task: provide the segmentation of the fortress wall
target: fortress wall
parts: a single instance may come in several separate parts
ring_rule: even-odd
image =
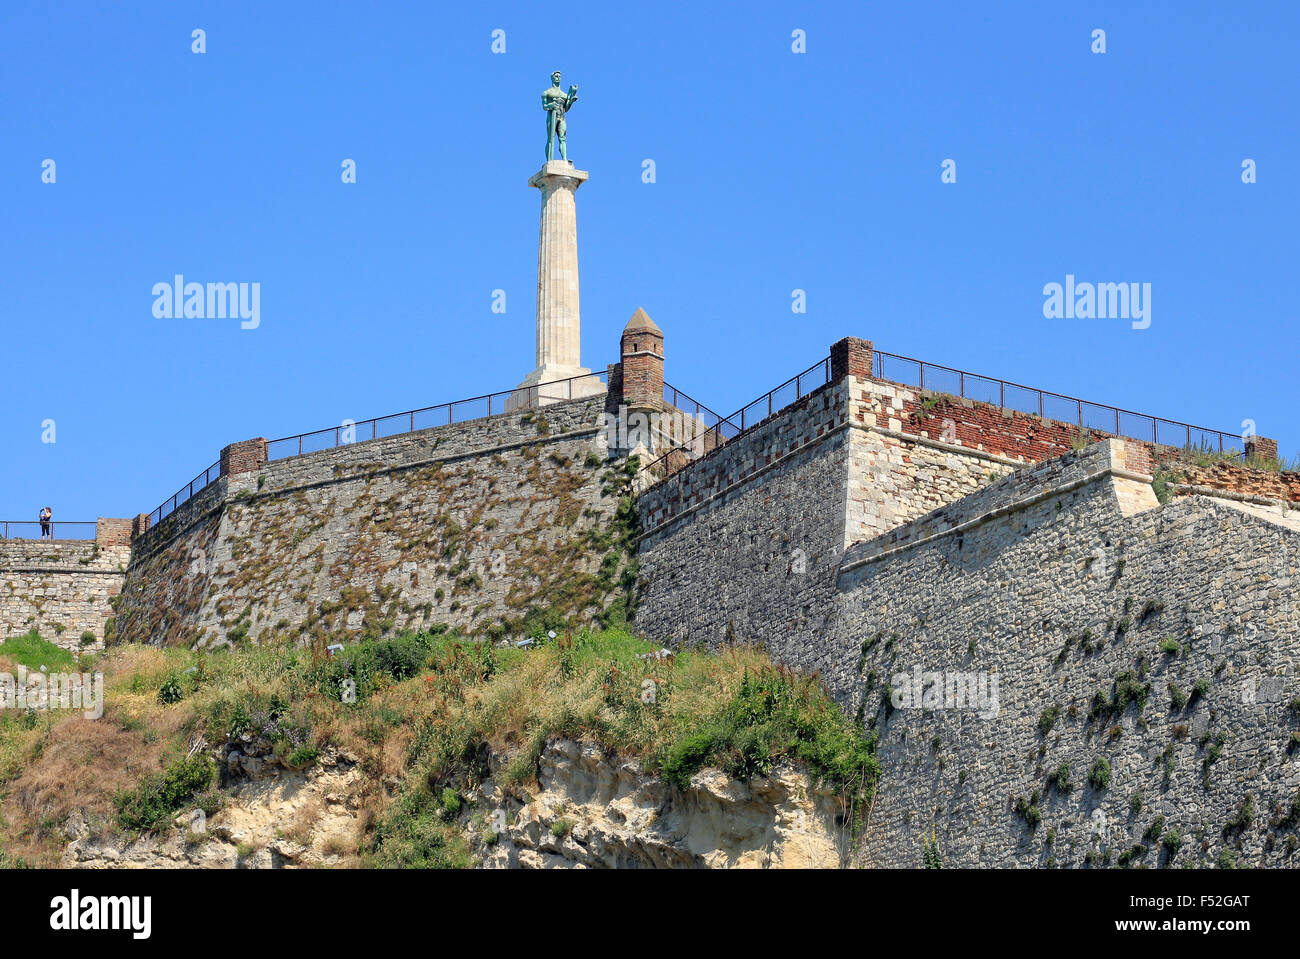
[[[981,494],[986,500],[914,524],[915,533],[950,531],[928,540],[900,534],[850,553],[840,578],[836,613],[819,653],[790,664],[820,671],[838,698],[881,734],[880,755],[886,774],[872,812],[862,860],[874,866],[920,866],[925,841],[935,834],[946,866],[1114,865],[1126,850],[1142,846],[1135,860],[1153,866],[1169,856],[1141,837],[1159,814],[1184,840],[1174,863],[1212,864],[1226,845],[1242,864],[1293,865],[1287,848],[1297,824],[1277,822],[1300,790],[1300,764],[1287,742],[1300,721],[1288,705],[1299,693],[1295,670],[1300,661],[1300,611],[1292,586],[1300,556],[1300,527],[1285,526],[1221,501],[1191,496],[1161,507],[1130,473],[1120,444],[1104,443],[1056,461],[1029,482],[1019,474]],[[1088,717],[1097,692],[1113,699],[1116,679],[1128,673],[1146,703]],[[933,689],[955,684],[997,692],[995,711],[934,697]],[[1248,793],[1259,810],[1247,829],[1223,831]],[[1014,809],[1017,797],[1030,801],[1036,789],[1043,822],[1034,831]],[[1098,789],[1085,781],[1099,756],[1110,764],[1109,785]],[[1205,694],[1175,707],[1169,684],[1190,695],[1198,679],[1208,684]],[[1068,763],[1070,787],[1062,790],[1051,782]],[[1049,708],[1060,712],[1044,735],[1039,720]],[[1169,637],[1180,644],[1175,654],[1158,648]],[[890,688],[909,695],[895,709]]]
[[[664,643],[718,645],[727,641],[808,642],[819,632],[833,589],[833,572],[842,549],[848,468],[848,391],[842,384],[832,384],[807,396],[642,493],[637,503],[643,537],[639,546],[637,630]]]
[[[598,433],[603,396],[524,412],[430,429],[275,461],[226,478],[221,501],[209,511],[195,510],[186,526],[153,551],[139,550],[129,574],[118,630],[125,640],[207,646],[281,636],[337,640],[435,623],[453,624],[471,632],[496,632],[538,607],[555,605],[573,616],[588,617],[613,596],[612,570],[600,576],[601,564],[610,548],[607,533],[619,499],[630,480],[619,463],[607,463]]]
[[[898,388],[850,375],[817,390],[643,492],[637,503],[642,530],[637,626],[652,636],[666,640],[719,642],[729,636],[774,647],[787,642],[808,650],[824,618],[827,590],[846,548],[977,490],[1020,465],[1004,457],[908,435],[875,423],[881,398],[893,400]]]
[[[125,520],[101,520],[97,540],[0,540],[0,640],[37,629],[45,639],[72,650],[82,648],[81,637],[86,631],[95,634],[95,647],[103,646],[105,623],[113,615],[109,600],[120,594],[130,553],[129,536],[124,538],[119,524],[131,525]]]
[[[1038,462],[1068,453],[1080,445],[1112,438],[1115,434],[999,407],[995,405],[873,379],[860,380],[855,397],[863,403],[861,422],[891,431],[979,451],[1016,462]],[[1200,490],[1213,490],[1300,503],[1300,473],[1253,468],[1227,461],[1201,468],[1177,460],[1180,448],[1122,437],[1118,437],[1145,448],[1153,460],[1178,474],[1190,494]],[[1266,438],[1256,439],[1261,454],[1276,457],[1276,442]]]
[[[914,392],[897,385],[867,378],[850,377],[848,381],[852,404],[852,423],[856,426],[852,438],[850,502],[844,536],[846,546],[876,536],[936,508],[969,495],[1024,464],[1024,460],[985,450],[980,446],[964,446],[948,433],[944,439],[904,429],[912,424],[904,420],[906,405],[914,401]]]

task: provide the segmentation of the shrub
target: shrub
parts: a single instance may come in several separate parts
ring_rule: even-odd
[[[1127,866],[1129,862],[1142,859],[1146,856],[1148,850],[1146,846],[1142,844],[1135,844],[1127,850],[1119,855],[1116,861],[1119,866],[1123,867]]]
[[[926,869],[942,869],[943,865],[942,858],[937,843],[937,839],[933,836],[925,842],[924,853],[924,863]]]
[[[315,747],[304,745],[293,750],[285,759],[285,764],[292,769],[302,769],[315,764],[320,754]]]
[[[1095,789],[1102,790],[1108,787],[1111,776],[1111,769],[1109,760],[1102,755],[1096,759],[1089,772],[1088,781]]]
[[[1224,836],[1232,836],[1240,833],[1247,829],[1253,821],[1255,816],[1255,801],[1252,794],[1247,794],[1240,805],[1238,811],[1226,823],[1223,830]]]
[[[1015,804],[1015,811],[1029,826],[1031,832],[1037,829],[1042,820],[1042,809],[1038,806],[1039,794],[1036,790],[1028,800],[1023,797],[1018,797]]]
[[[747,669],[733,698],[697,724],[684,730],[660,755],[657,767],[665,780],[680,789],[686,789],[694,772],[708,763],[717,763],[727,774],[744,779],[769,772],[778,758],[787,755],[805,761],[814,777],[848,792],[850,804],[859,806],[869,797],[880,770],[874,755],[875,739],[867,736],[836,708],[818,683],[777,667],[753,671]]]
[[[1182,839],[1180,831],[1175,827],[1171,827],[1161,838],[1161,844],[1168,850],[1171,860],[1178,851],[1182,843]]]
[[[459,795],[454,789],[447,787],[442,790],[439,799],[440,804],[443,810],[451,817],[458,815],[462,807],[462,803]]]
[[[169,677],[162,685],[159,690],[158,697],[159,702],[165,705],[178,703],[183,697],[183,690],[178,680],[174,677]]]
[[[1171,637],[1168,637],[1160,642],[1159,647],[1160,651],[1169,655],[1176,655],[1181,652],[1182,648],[1180,643]]]
[[[442,803],[426,788],[403,793],[376,825],[370,847],[366,855],[366,864],[388,868],[467,868],[471,863],[468,844],[457,826],[444,820]]]
[[[1171,708],[1181,710],[1188,702],[1189,698],[1187,693],[1180,688],[1177,684],[1169,683],[1168,686]]]
[[[176,814],[193,795],[205,789],[214,780],[215,768],[208,755],[200,753],[191,757],[178,759],[169,764],[162,773],[149,775],[136,790],[124,790],[115,797],[118,824],[124,829],[140,831],[155,830]]]
[[[1059,766],[1054,778],[1055,785],[1059,791],[1067,793],[1071,791],[1072,787],[1071,776],[1071,767],[1067,762]]]
[[[1042,711],[1038,721],[1038,729],[1041,735],[1045,736],[1049,733],[1059,718],[1060,708],[1058,705],[1053,705]]]

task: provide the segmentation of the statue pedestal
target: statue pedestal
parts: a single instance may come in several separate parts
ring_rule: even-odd
[[[605,387],[580,361],[580,319],[575,195],[577,188],[590,177],[587,171],[578,170],[567,160],[548,161],[527,182],[541,191],[541,207],[536,312],[537,366],[506,401],[508,410],[604,393]]]
[[[519,409],[538,407],[553,403],[590,396],[603,395],[606,391],[606,385],[600,381],[599,376],[582,367],[564,368],[551,366],[539,368],[530,373],[506,401],[507,412]]]

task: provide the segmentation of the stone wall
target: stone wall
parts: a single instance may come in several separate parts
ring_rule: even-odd
[[[714,643],[736,640],[782,646],[824,616],[825,589],[845,548],[971,493],[1022,464],[991,454],[902,433],[885,410],[902,389],[849,375],[804,397],[644,491],[637,501],[641,528],[638,628],[657,639]]]
[[[585,621],[614,599],[621,559],[611,531],[618,503],[631,480],[621,463],[607,463],[598,426],[604,396],[357,443],[271,462],[224,477],[139,538],[117,624],[123,640],[208,647],[249,639],[261,642],[278,636],[331,642],[436,623],[494,635],[519,629],[523,618],[548,606]]]
[[[968,446],[903,421],[915,392],[849,374],[642,493],[638,629],[671,644],[762,642],[783,663],[820,674],[843,706],[880,733],[884,777],[860,855],[868,866],[919,866],[931,836],[948,866],[1169,865],[1215,863],[1223,856],[1251,865],[1292,865],[1300,814],[1300,695],[1300,611],[1292,584],[1300,548],[1300,514],[1248,500],[1188,496],[1160,507],[1153,490],[1150,445],[1112,439],[1039,462],[967,434]],[[962,689],[997,691],[997,711],[924,699],[936,675]]]
[[[100,520],[96,540],[0,540],[0,640],[36,629],[43,637],[67,649],[81,649],[83,633],[94,633],[94,647],[102,647],[106,622],[114,615],[110,603],[121,591],[130,554],[130,520]]]
[[[840,577],[835,618],[818,649],[795,664],[819,670],[842,702],[880,732],[884,778],[863,848],[863,862],[881,866],[920,866],[926,841],[935,836],[945,864],[953,866],[1168,864],[1171,850],[1160,841],[1172,829],[1181,837],[1173,864],[1213,864],[1225,849],[1241,865],[1294,865],[1297,818],[1290,811],[1300,792],[1295,733],[1300,614],[1291,583],[1300,554],[1300,529],[1222,502],[1193,496],[1161,507],[1116,451],[1120,443],[1106,443],[1060,459],[1034,476],[1005,479],[961,516],[937,516],[849,554]],[[996,699],[962,705],[935,689],[996,690]],[[1104,759],[1108,778],[1087,779]]]
[[[834,586],[834,570],[843,551],[848,461],[847,389],[834,386],[818,391],[642,493],[637,503],[643,535],[639,548],[637,630],[656,640],[681,645],[763,641],[778,634],[811,637],[821,628]]]

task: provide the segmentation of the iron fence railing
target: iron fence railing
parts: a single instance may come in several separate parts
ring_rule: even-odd
[[[654,460],[648,467],[670,473],[765,420],[784,407],[826,384],[830,378],[830,357],[828,356],[726,417],[718,417],[716,423],[688,442],[676,445]]]
[[[686,416],[692,417],[698,424],[703,424],[705,429],[715,427],[724,422],[725,418],[685,393],[665,381],[663,385],[663,398],[666,403]]]
[[[555,402],[584,395],[577,383],[584,381],[604,384],[607,373],[593,373],[530,387],[513,389],[377,418],[277,439],[268,442],[268,460],[281,459],[368,439],[373,439],[481,417],[506,413],[506,401],[515,396],[512,407],[538,406],[540,400]],[[155,525],[221,476],[219,460],[201,473],[165,501],[150,514],[150,525]]]
[[[873,375],[880,379],[993,404],[1003,409],[1033,414],[1090,430],[1174,447],[1210,450],[1244,456],[1243,441],[1238,434],[1204,428],[1073,397],[890,353],[874,351]]]
[[[53,520],[51,524],[51,538],[60,539],[92,540],[96,538],[97,521],[71,521]],[[42,539],[41,526],[39,521],[0,521],[0,539]]]
[[[155,525],[176,510],[177,507],[204,489],[218,478],[220,474],[220,461],[218,461],[199,474],[171,497],[150,513],[150,525]]]
[[[468,420],[506,414],[508,400],[511,409],[535,407],[542,401],[557,402],[589,395],[582,390],[583,384],[606,384],[607,374],[602,372],[498,392],[376,418],[271,440],[268,444],[268,460],[278,460],[362,441],[397,435]]]

